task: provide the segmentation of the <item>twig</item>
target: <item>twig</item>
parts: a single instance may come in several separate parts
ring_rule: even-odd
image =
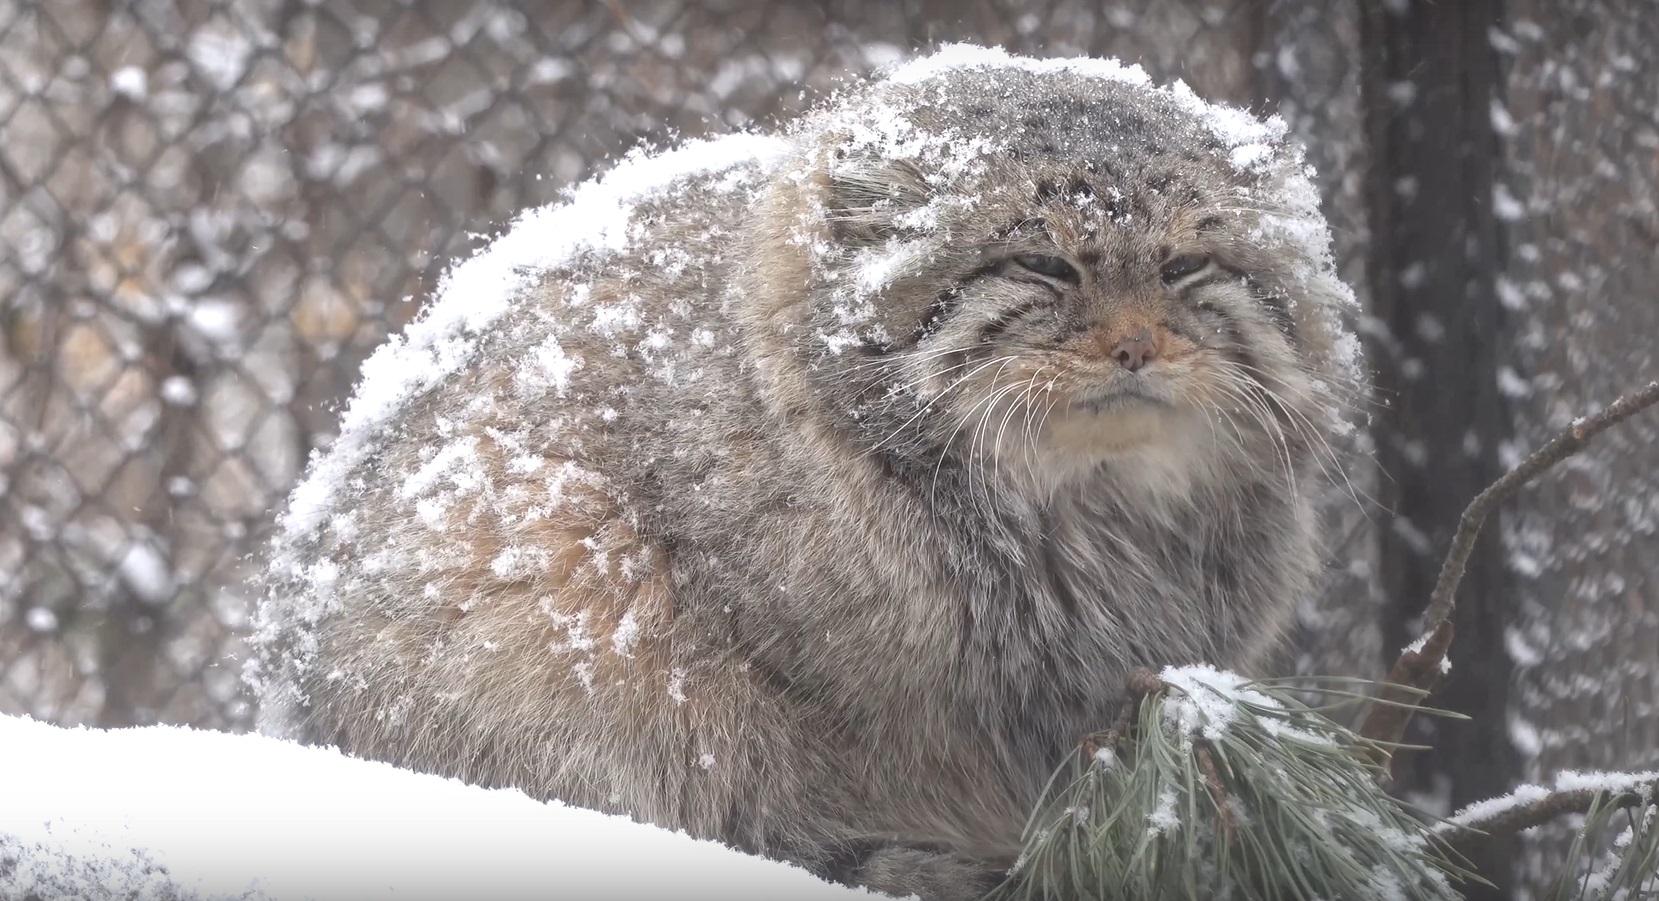
[[[1462,578],[1482,525],[1492,508],[1515,493],[1541,473],[1583,449],[1591,438],[1637,413],[1659,402],[1659,380],[1637,391],[1621,396],[1598,413],[1578,419],[1568,428],[1547,442],[1477,495],[1464,510],[1450,549],[1444,561],[1425,613],[1425,621],[1432,627],[1449,618],[1455,606],[1455,592]]]
[[[1360,736],[1371,741],[1372,757],[1382,768],[1379,774],[1381,781],[1387,782],[1391,776],[1388,765],[1392,756],[1392,744],[1401,740],[1417,706],[1439,683],[1454,632],[1453,623],[1448,619],[1438,621],[1425,640],[1402,650],[1369,708],[1359,731]]]
[[[1139,666],[1130,672],[1126,680],[1126,696],[1111,727],[1104,732],[1093,733],[1084,737],[1079,747],[1084,757],[1093,758],[1103,747],[1116,752],[1118,743],[1129,730],[1138,711],[1140,703],[1149,695],[1161,692],[1168,686],[1152,670]]]
[[[1483,524],[1491,510],[1549,468],[1582,450],[1594,436],[1659,402],[1659,380],[1636,391],[1621,396],[1598,413],[1575,420],[1571,426],[1541,446],[1482,491],[1465,507],[1425,611],[1426,633],[1422,639],[1403,650],[1390,671],[1387,682],[1428,692],[1434,689],[1444,671],[1453,631],[1451,618],[1455,607],[1455,596]],[[1395,703],[1373,703],[1358,734],[1376,744],[1383,779],[1389,778],[1390,745],[1399,743],[1412,716],[1413,707],[1396,705],[1419,700],[1411,692],[1385,685],[1378,697]]]
[[[1207,742],[1201,742],[1196,745],[1195,758],[1198,766],[1204,777],[1206,788],[1217,812],[1217,822],[1224,840],[1231,841],[1235,832],[1235,823],[1231,805],[1228,802],[1225,786],[1211,750]]]

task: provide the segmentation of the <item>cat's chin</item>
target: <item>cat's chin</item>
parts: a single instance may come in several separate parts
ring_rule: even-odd
[[[1050,463],[1051,476],[1060,483],[1111,477],[1123,488],[1171,500],[1187,495],[1216,472],[1218,459],[1213,426],[1199,410],[1153,400],[1129,397],[1106,404],[1074,405],[1062,415],[1056,410],[1044,429],[1043,450]]]
[[[1096,397],[1083,397],[1055,409],[1046,424],[1044,439],[1053,453],[1095,459],[1156,448],[1177,452],[1194,441],[1196,428],[1204,424],[1202,416],[1194,411],[1143,394],[1117,393]]]

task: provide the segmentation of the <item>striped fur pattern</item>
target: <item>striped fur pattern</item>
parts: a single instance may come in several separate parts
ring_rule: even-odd
[[[929,898],[971,898],[997,881],[1044,779],[1081,736],[1109,722],[1129,668],[1201,661],[1248,671],[1277,640],[1295,603],[1308,594],[1319,561],[1310,494],[1342,465],[1326,443],[1353,382],[1338,283],[1297,149],[1279,135],[1242,152],[1168,91],[1070,72],[1003,65],[853,87],[787,130],[787,158],[693,178],[632,210],[628,250],[587,252],[537,278],[489,330],[471,363],[406,404],[347,481],[325,525],[277,543],[260,620],[259,683],[269,730],[394,763],[619,813],[793,861],[831,878]]]

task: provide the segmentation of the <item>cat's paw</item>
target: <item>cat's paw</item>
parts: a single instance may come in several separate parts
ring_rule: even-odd
[[[1004,867],[952,852],[895,844],[875,848],[860,860],[847,882],[900,898],[913,896],[925,901],[975,901],[985,896],[1003,880],[1006,871]]]

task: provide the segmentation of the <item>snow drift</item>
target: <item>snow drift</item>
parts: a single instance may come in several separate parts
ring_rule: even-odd
[[[485,789],[269,738],[162,727],[105,731],[62,728],[22,718],[0,718],[0,885],[2,898],[499,899],[751,899],[765,901],[880,897],[822,882],[803,870],[628,820],[529,798],[518,791]]]

